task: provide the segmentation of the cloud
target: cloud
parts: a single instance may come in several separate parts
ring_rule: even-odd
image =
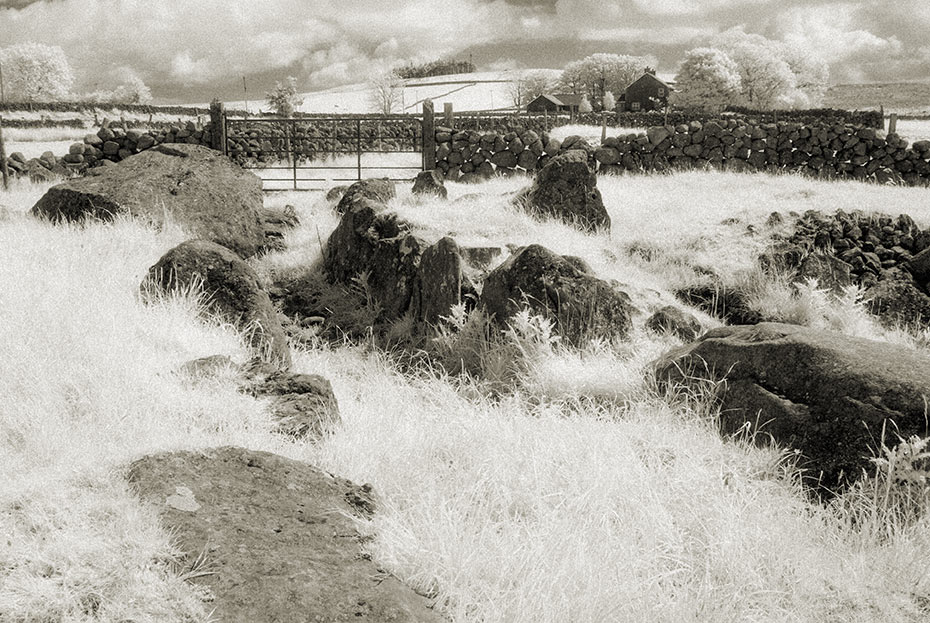
[[[372,71],[404,63],[470,54],[485,68],[504,58],[526,67],[557,67],[593,52],[657,55],[661,70],[672,70],[687,50],[734,26],[808,49],[832,62],[833,75],[868,78],[884,75],[930,77],[930,69],[922,52],[930,26],[930,2],[924,0],[672,0],[397,0],[388,7],[380,0],[111,0],[0,0],[0,40],[5,45],[29,40],[63,47],[78,77],[77,90],[89,91],[122,81],[129,67],[162,97],[198,95],[199,100],[227,92],[247,76],[251,89],[265,90],[287,75],[297,76],[299,88],[308,90],[361,81]]]

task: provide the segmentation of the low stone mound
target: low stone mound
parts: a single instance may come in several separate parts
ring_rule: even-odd
[[[254,369],[247,371],[250,379],[244,384],[244,389],[253,395],[273,399],[270,407],[273,417],[277,420],[276,432],[300,439],[318,440],[342,423],[338,403],[329,380],[317,374],[295,374],[264,366],[270,369],[258,371]]]
[[[289,367],[291,362],[287,340],[267,292],[263,289],[257,274],[249,265],[230,250],[213,242],[202,240],[189,240],[166,252],[150,269],[141,286],[142,297],[147,298],[152,290],[163,293],[179,290],[185,291],[203,284],[207,313],[217,314],[248,334],[252,346],[261,358],[266,358],[282,367]]]
[[[573,149],[553,157],[537,172],[534,184],[517,197],[518,204],[522,204],[531,212],[544,216],[558,218],[583,230],[593,232],[597,229],[610,229],[610,218],[604,206],[600,192],[596,186],[597,180],[595,170],[588,164],[588,153],[581,149]]]
[[[893,445],[899,436],[927,435],[926,406],[930,400],[930,356],[886,343],[850,337],[838,333],[779,323],[763,323],[753,326],[722,327],[705,333],[698,341],[667,353],[655,365],[658,381],[689,386],[707,379],[728,379],[721,392],[721,426],[725,433],[734,433],[745,426],[759,433],[756,438],[763,442],[769,435],[781,444],[802,451],[804,458],[802,465],[809,478],[831,488],[857,478],[867,468],[887,426],[886,444]]]
[[[364,199],[382,203],[386,203],[396,197],[396,193],[394,183],[387,179],[366,179],[354,183],[349,186],[342,195],[336,207],[336,212],[340,214],[344,214],[360,201]]]
[[[837,292],[851,283],[864,288],[869,310],[885,324],[930,324],[930,230],[922,230],[906,213],[895,217],[885,214],[866,214],[860,211],[845,212],[839,209],[833,216],[810,210],[795,220],[793,233],[760,256],[763,268],[771,267],[794,273],[797,279],[815,277],[822,286]]]
[[[535,243],[521,249],[487,275],[478,303],[500,324],[506,323],[511,317],[525,307],[536,313],[553,321],[557,333],[570,344],[579,345],[593,338],[613,339],[626,337],[631,327],[631,315],[635,312],[628,296],[607,282],[584,272],[563,257]]]
[[[260,178],[236,165],[215,150],[195,145],[177,144],[156,146],[114,165],[95,169],[93,175],[69,180],[50,188],[32,208],[32,214],[55,220],[79,220],[89,217],[109,219],[118,214],[129,214],[160,226],[169,218],[187,229],[193,236],[218,243],[234,251],[242,257],[249,257],[264,249],[265,235],[261,213],[263,202]]]
[[[359,533],[352,518],[369,518],[375,510],[371,489],[328,474],[309,465],[273,454],[232,447],[149,455],[130,464],[128,482],[143,502],[157,509],[163,526],[174,535],[185,565],[194,566],[201,556],[209,571],[190,580],[209,589],[214,620],[228,622],[280,621],[439,622],[443,620],[425,599],[360,553],[367,538]]]

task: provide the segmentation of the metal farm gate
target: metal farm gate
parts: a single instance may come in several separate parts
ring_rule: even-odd
[[[308,190],[324,188],[327,183],[356,181],[368,177],[385,177],[396,180],[411,180],[424,168],[424,117],[419,115],[344,115],[340,116],[311,116],[291,118],[224,118],[225,140],[225,154],[260,177],[264,190]]]

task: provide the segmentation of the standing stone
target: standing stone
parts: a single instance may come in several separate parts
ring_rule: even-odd
[[[537,172],[534,185],[518,196],[518,202],[524,204],[527,209],[539,215],[558,218],[584,231],[594,232],[599,229],[610,229],[610,218],[604,206],[600,192],[596,187],[597,181],[595,171],[589,167],[587,153],[582,150],[571,150],[554,157]]]
[[[448,316],[452,307],[460,302],[462,297],[463,261],[457,244],[451,237],[444,237],[424,251],[420,261],[420,296],[418,319],[428,323],[435,324],[439,322],[442,316]]]
[[[423,171],[418,174],[413,185],[412,193],[416,195],[435,195],[446,199],[448,192],[444,185],[444,180],[440,171],[434,170]]]

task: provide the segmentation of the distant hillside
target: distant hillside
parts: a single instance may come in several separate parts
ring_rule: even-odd
[[[834,85],[825,94],[824,107],[858,110],[878,109],[882,106],[886,113],[897,113],[901,115],[930,116],[930,83],[886,83]]]

